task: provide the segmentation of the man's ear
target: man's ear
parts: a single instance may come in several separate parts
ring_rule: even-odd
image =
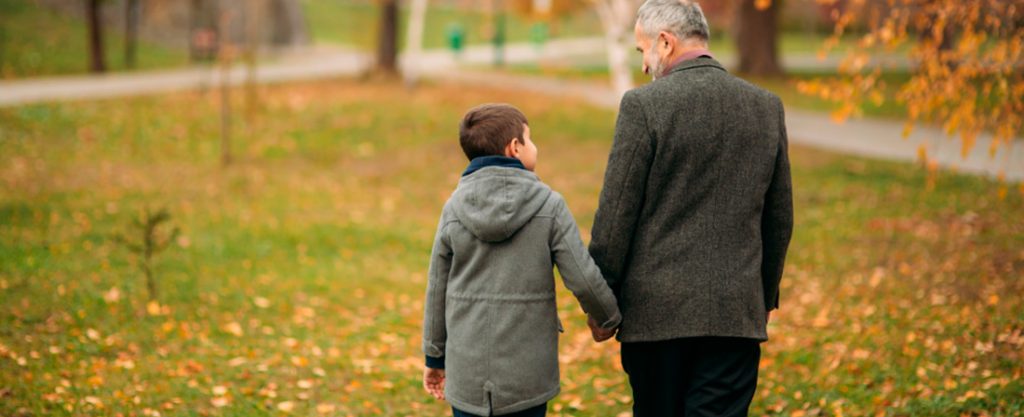
[[[677,39],[675,35],[666,31],[660,31],[658,36],[656,40],[657,43],[656,48],[664,50],[667,54],[671,54],[674,48],[675,42]]]

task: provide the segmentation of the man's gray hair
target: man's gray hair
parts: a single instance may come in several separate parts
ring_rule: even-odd
[[[695,2],[687,0],[646,0],[638,10],[637,23],[644,35],[650,38],[656,37],[662,30],[673,34],[681,40],[695,39],[706,43],[710,38],[708,23],[699,5]]]

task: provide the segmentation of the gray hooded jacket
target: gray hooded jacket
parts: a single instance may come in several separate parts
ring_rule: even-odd
[[[446,373],[445,396],[453,406],[463,411],[482,415],[511,413],[542,404],[559,392],[558,337],[561,326],[557,315],[553,266],[557,265],[566,287],[576,296],[585,312],[606,328],[616,327],[621,319],[614,297],[582,242],[575,222],[562,197],[540,181],[532,172],[520,168],[486,167],[462,178],[443,210],[432,250],[425,306],[423,349],[428,358],[444,358]]]

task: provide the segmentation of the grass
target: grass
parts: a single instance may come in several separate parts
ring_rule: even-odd
[[[445,415],[447,407],[428,398],[421,388],[420,320],[429,249],[440,210],[465,164],[454,138],[462,111],[482,101],[515,102],[529,115],[540,154],[537,174],[565,196],[586,237],[594,215],[615,114],[570,101],[537,97],[519,92],[428,84],[412,92],[398,86],[335,80],[261,89],[262,104],[249,122],[236,122],[237,163],[219,167],[217,96],[187,93],[120,100],[34,105],[0,110],[0,415]],[[1024,414],[1024,299],[1024,192],[999,197],[1001,185],[976,177],[941,174],[930,191],[926,174],[918,166],[861,159],[792,147],[797,225],[782,287],[782,309],[773,315],[752,415],[1014,416]],[[568,291],[559,289],[559,313],[567,326],[561,344],[563,391],[550,406],[551,415],[617,416],[629,409],[630,393],[613,344],[592,344],[581,313]],[[137,259],[111,238],[147,207],[167,207],[183,235],[155,261],[160,303],[149,304]]]
[[[353,0],[338,1],[328,0],[302,0],[314,41],[349,45],[368,50],[374,47],[377,35],[378,6],[372,2]],[[429,8],[425,19],[424,48],[445,48],[449,46],[448,35],[450,28],[457,24],[465,31],[465,44],[477,44],[490,43],[492,36],[493,24],[490,17],[482,12],[462,10],[449,7],[440,6]],[[597,15],[588,9],[570,15],[555,19],[549,24],[551,37],[601,36],[602,31]],[[507,13],[506,42],[531,42],[534,20],[514,13]],[[404,46],[408,15],[408,7],[401,7],[399,44]]]
[[[89,72],[89,53],[87,29],[83,21],[51,11],[28,0],[0,0],[0,78],[7,79]],[[185,65],[187,61],[187,52],[159,46],[140,40],[137,51],[137,69],[152,69]],[[109,71],[118,71],[126,69],[123,57],[123,33],[108,28],[104,33],[105,58]]]

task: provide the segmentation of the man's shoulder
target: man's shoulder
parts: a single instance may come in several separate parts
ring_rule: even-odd
[[[781,110],[782,102],[778,96],[770,91],[733,74],[719,71],[714,71],[712,76],[704,78],[687,77],[682,73],[676,73],[671,76],[656,80],[628,91],[623,98],[623,107],[630,104],[657,114],[660,109],[669,109],[685,103],[698,109],[707,109],[711,108],[704,105],[708,100],[717,101],[724,95],[741,100],[753,100],[757,102],[764,103]]]
[[[746,90],[755,95],[763,99],[777,104],[781,107],[781,99],[776,94],[741,77],[730,74],[730,77],[736,84],[740,88]]]

